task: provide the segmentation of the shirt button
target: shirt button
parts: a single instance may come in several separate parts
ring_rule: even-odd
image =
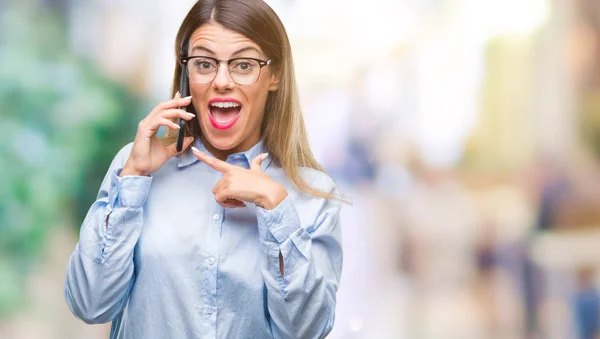
[[[215,259],[212,257],[208,259],[208,261],[210,265],[214,265],[215,263]]]
[[[216,222],[216,220],[219,220],[220,216],[219,214],[215,214],[214,216],[213,214],[213,218]]]
[[[206,314],[211,315],[213,313],[213,309],[211,308],[207,308],[206,310]]]

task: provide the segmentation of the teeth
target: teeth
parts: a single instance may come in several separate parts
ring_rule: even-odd
[[[234,102],[215,102],[211,104],[212,107],[223,108],[239,107],[240,106],[238,103]]]

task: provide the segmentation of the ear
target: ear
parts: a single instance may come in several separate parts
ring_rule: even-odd
[[[271,74],[269,82],[269,91],[277,91],[279,88],[281,80],[281,73],[280,69],[277,69],[276,71]]]

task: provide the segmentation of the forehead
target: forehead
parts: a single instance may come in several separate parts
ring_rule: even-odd
[[[228,29],[216,23],[209,23],[203,25],[195,30],[191,35],[188,53],[192,53],[195,47],[202,46],[214,51],[218,55],[222,54],[226,57],[229,55],[242,48],[249,47],[253,47],[261,53],[263,52],[256,43],[243,35],[237,32]],[[257,52],[249,52],[253,54]]]

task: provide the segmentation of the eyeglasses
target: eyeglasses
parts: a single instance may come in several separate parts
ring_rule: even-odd
[[[227,62],[229,73],[233,81],[240,85],[250,85],[256,83],[259,79],[262,68],[271,64],[272,60],[270,59],[266,61],[254,58],[235,58],[227,60],[220,60],[212,57],[204,56],[192,56],[182,58],[181,62],[186,68],[190,83],[203,84],[212,82],[216,78],[221,62]]]

